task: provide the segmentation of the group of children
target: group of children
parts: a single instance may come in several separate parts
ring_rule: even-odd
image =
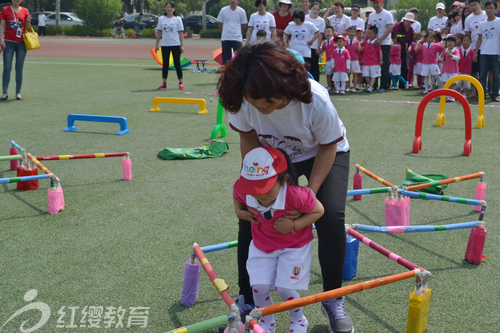
[[[401,74],[401,45],[397,37],[393,38],[390,54],[390,74],[392,81],[391,90],[398,90],[398,80],[408,89],[413,86],[414,76],[416,76],[416,82],[415,89],[424,89],[423,94],[430,92],[436,84],[440,87],[449,79],[460,74],[471,74],[474,50],[471,46],[471,36],[462,34],[441,36],[441,32],[414,32],[412,45],[408,50],[408,77],[404,78]],[[327,78],[327,90],[331,91],[335,87],[335,94],[345,94],[346,90],[352,92],[361,91],[364,77],[367,87],[363,91],[372,92],[375,81],[381,75],[382,55],[381,46],[375,46],[378,31],[377,27],[373,26],[368,29],[366,42],[363,40],[364,32],[361,28],[350,27],[347,32],[347,38],[341,35],[334,38],[333,28],[329,27],[325,28],[325,40],[321,49],[326,55],[325,73]],[[450,87],[463,93],[467,89],[466,82],[460,81]],[[353,84],[350,90],[349,74],[353,75]],[[453,97],[448,97],[446,101],[454,101]]]

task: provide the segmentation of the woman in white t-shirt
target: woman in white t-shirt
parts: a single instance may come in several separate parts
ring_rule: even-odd
[[[315,40],[311,46],[311,59],[309,71],[315,80],[319,82],[320,74],[319,63],[318,65],[319,58],[319,54],[321,54],[322,36],[324,32],[325,28],[325,21],[320,17],[318,15],[320,11],[320,5],[317,1],[311,4],[310,15],[305,15],[305,20],[312,23],[318,28],[320,33],[319,37]]]
[[[342,272],[345,255],[345,211],[349,174],[349,144],[347,140],[345,128],[325,88],[315,81],[307,78],[307,72],[303,65],[298,62],[293,55],[275,41],[266,40],[246,45],[239,51],[220,76],[218,84],[221,105],[229,112],[229,122],[232,128],[239,133],[242,157],[251,149],[262,146],[269,146],[286,150],[299,176],[303,175],[307,178],[308,186],[324,206],[325,214],[316,222],[319,258],[325,291],[340,288],[342,284]],[[244,303],[252,303],[253,295],[246,269],[249,246],[252,239],[251,223],[240,219],[238,238],[238,262],[240,294],[244,296]],[[344,306],[344,297],[322,302],[323,313],[330,319],[329,331],[352,332],[352,321]],[[274,228],[284,234],[294,231],[293,221],[275,223]]]
[[[313,24],[311,22],[305,21],[305,16],[304,12],[300,10],[295,10],[292,16],[292,20],[286,28],[283,37],[283,42],[285,46],[289,46],[290,48],[299,52],[303,56],[305,61],[310,64],[311,62],[311,46],[314,42],[321,34],[318,28]],[[289,39],[291,43],[288,43]]]
[[[155,51],[157,52],[159,48],[159,44],[161,39],[161,48],[163,63],[162,75],[163,83],[158,88],[159,90],[163,90],[167,88],[166,82],[168,76],[170,57],[171,52],[179,83],[179,89],[184,90],[183,81],[183,75],[180,60],[181,55],[184,51],[183,42],[184,44],[184,30],[182,20],[177,15],[175,11],[175,5],[172,1],[168,1],[165,7],[165,14],[159,18],[157,27],[156,28],[156,44]]]
[[[255,5],[257,9],[257,12],[251,15],[249,20],[246,37],[246,43],[252,42],[257,40],[257,32],[261,30],[265,30],[267,35],[266,39],[273,38],[277,38],[276,31],[276,25],[274,16],[266,11],[267,9],[267,0],[256,0]]]
[[[341,35],[347,35],[347,29],[351,26],[351,22],[350,18],[343,14],[344,8],[345,8],[344,4],[340,1],[336,1],[325,13],[323,17],[327,25],[333,26],[334,32],[334,37]],[[333,16],[328,16],[331,10],[335,11]]]

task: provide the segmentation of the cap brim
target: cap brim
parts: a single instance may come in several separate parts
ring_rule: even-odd
[[[241,176],[238,181],[236,188],[239,193],[245,195],[260,195],[268,193],[273,187],[277,181],[278,175],[276,175],[269,178],[261,180],[248,180]]]

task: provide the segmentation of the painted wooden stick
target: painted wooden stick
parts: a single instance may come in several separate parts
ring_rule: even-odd
[[[23,176],[19,177],[1,178],[0,179],[0,184],[4,184],[11,183],[29,181],[55,177],[54,176],[53,174],[45,174],[43,175]]]
[[[347,192],[347,196],[364,195],[368,194],[385,193],[389,192],[392,189],[389,187],[382,187],[380,188],[364,189],[348,190]]]
[[[115,157],[126,156],[128,152],[120,152],[118,153],[98,153],[88,154],[66,155],[61,155],[41,156],[37,156],[36,159],[41,160],[61,160],[82,159],[98,158]]]
[[[6,156],[0,156],[0,161],[6,161],[17,160],[21,160],[22,158],[22,156],[20,155],[8,155]]]
[[[398,190],[401,194],[409,197],[416,198],[423,198],[433,200],[441,201],[445,201],[464,204],[476,206],[474,205],[486,206],[486,201],[482,200],[469,199],[465,198],[453,197],[449,196],[432,194],[426,193],[416,192],[405,190]]]
[[[352,227],[354,229],[367,232],[386,233],[404,233],[423,232],[427,232],[440,231],[461,229],[472,228],[478,226],[479,222],[467,222],[459,223],[444,225],[425,225],[403,226],[391,226],[385,227],[375,226],[360,224],[353,224]]]
[[[477,173],[471,174],[458,177],[450,178],[438,181],[436,181],[420,184],[410,186],[405,189],[409,191],[414,191],[426,188],[442,185],[454,183],[468,180],[478,178],[484,176],[484,172],[479,172]]]
[[[222,325],[226,325],[227,324],[235,319],[235,313],[229,313],[231,314],[224,315],[194,324],[182,327],[172,330],[171,330],[166,333],[198,333],[207,331]]]
[[[374,174],[358,164],[356,164],[356,168],[361,171],[368,176],[372,178],[386,186],[391,187],[393,186],[393,184]]]

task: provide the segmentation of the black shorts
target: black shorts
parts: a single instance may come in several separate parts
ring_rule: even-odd
[[[473,62],[472,64],[472,68],[471,72],[474,72],[479,73],[480,69],[480,50],[477,50],[477,62]]]

